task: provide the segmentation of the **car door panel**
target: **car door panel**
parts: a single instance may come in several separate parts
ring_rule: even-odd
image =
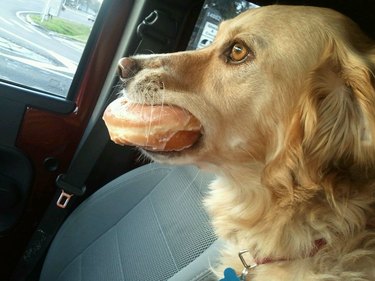
[[[4,198],[16,198],[19,208],[5,211],[0,208],[0,279],[5,280],[15,266],[29,238],[42,214],[55,192],[55,180],[57,175],[66,171],[82,136],[96,103],[110,68],[134,1],[106,0],[103,4],[92,31],[71,86],[67,99],[56,96],[24,86],[4,81],[0,81],[0,195]],[[5,213],[11,213],[6,218]]]
[[[29,191],[32,178],[32,168],[30,162],[23,152],[13,147],[1,145],[0,148],[0,223],[0,232],[4,233],[16,224],[22,214],[23,209],[25,205]]]

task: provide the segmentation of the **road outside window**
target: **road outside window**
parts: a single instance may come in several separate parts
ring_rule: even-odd
[[[1,0],[0,5],[0,80],[41,90],[59,96],[66,97],[86,43],[101,4],[102,0]]]

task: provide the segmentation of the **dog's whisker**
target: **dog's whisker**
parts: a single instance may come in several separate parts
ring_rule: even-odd
[[[147,130],[146,134],[147,132],[146,146],[150,145],[149,144],[149,142],[151,131],[152,124],[153,110],[154,112],[153,108],[153,104],[152,103],[149,105],[147,105],[151,107],[150,110],[149,122]]]
[[[149,54],[155,54],[155,52],[150,49],[144,49],[145,54],[147,52],[149,52]]]
[[[179,115],[174,105],[170,104],[167,104],[168,108],[169,106],[174,115],[178,116]]]
[[[161,118],[164,105],[164,100],[165,94],[164,96],[164,91],[162,91],[161,96],[161,108],[158,119],[159,120],[159,124],[161,123],[161,119],[163,118]]]
[[[145,102],[142,102],[141,105],[141,118],[144,118],[144,114],[146,114],[144,112]],[[146,127],[144,133],[146,137],[146,144],[148,144],[148,140],[149,136],[147,132],[147,128]]]

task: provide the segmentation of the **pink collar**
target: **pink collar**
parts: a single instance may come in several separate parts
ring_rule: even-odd
[[[273,259],[275,258],[265,257],[267,258],[259,259],[255,258],[255,263],[258,265],[268,264],[271,263],[291,260],[287,258],[281,258]],[[308,256],[309,257],[313,257],[321,248],[327,244],[326,240],[322,238],[314,241],[314,248],[313,248]]]

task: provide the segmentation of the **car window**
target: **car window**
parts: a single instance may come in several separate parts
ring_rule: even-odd
[[[103,0],[1,0],[0,5],[0,80],[10,83],[29,87],[62,97],[66,97],[94,22]]]

